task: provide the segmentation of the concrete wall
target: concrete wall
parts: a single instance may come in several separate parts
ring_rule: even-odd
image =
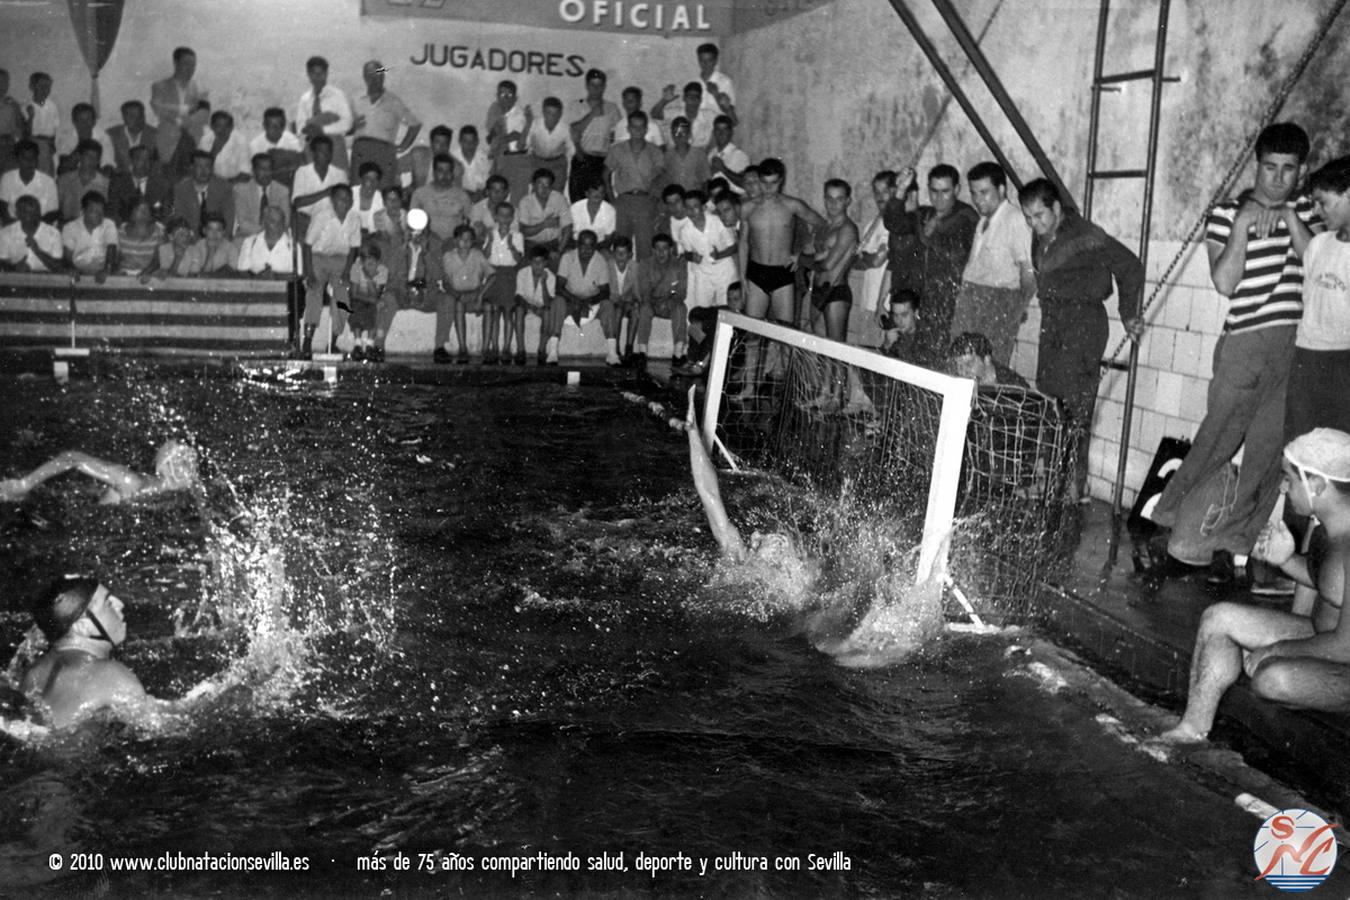
[[[963,170],[991,156],[887,0],[836,0],[793,19],[738,35],[726,43],[725,65],[738,84],[744,144],[752,156],[777,155],[787,162],[789,189],[818,204],[822,180],[842,176],[861,189],[880,168],[951,162]],[[1164,94],[1152,236],[1148,251],[1149,297],[1235,162],[1244,161],[1243,147],[1331,8],[1333,0],[1272,5],[1258,0],[1179,0],[1171,5],[1167,71],[1182,78]],[[1080,199],[1085,181],[1091,69],[1098,14],[1097,0],[967,0],[956,5],[1071,192]],[[1210,286],[1204,249],[1192,245],[1149,312],[1126,477],[1127,497],[1140,484],[1161,436],[1191,437],[1203,416],[1213,353],[1227,304]],[[1350,33],[1350,15],[1335,24],[1279,116],[1302,123],[1314,138],[1313,166],[1347,151],[1347,113],[1339,93],[1350,65],[1342,51]],[[930,3],[908,2],[1025,181],[1040,173]],[[1104,99],[1100,166],[1142,166],[1147,128],[1148,85],[1143,82]],[[1148,68],[1152,62],[1157,6],[1152,3],[1114,4],[1105,72]],[[1120,442],[1124,373],[1109,372],[1103,382],[1091,456],[1091,488],[1095,496],[1109,497]],[[1139,245],[1141,184],[1120,182],[1098,191],[1094,219],[1128,246]],[[1014,360],[1016,369],[1033,376],[1039,312],[1033,304]],[[854,213],[865,223],[875,211],[864,189]],[[1108,354],[1119,346],[1122,330],[1114,320]],[[1236,182],[1249,185],[1254,169],[1247,161]]]

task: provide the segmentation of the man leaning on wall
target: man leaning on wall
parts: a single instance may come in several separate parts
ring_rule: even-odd
[[[1205,416],[1185,459],[1164,490],[1151,518],[1172,530],[1167,548],[1174,558],[1193,565],[1209,564],[1211,584],[1251,578],[1246,571],[1247,557],[1274,507],[1279,486],[1286,392],[1296,329],[1302,310],[1302,252],[1320,224],[1310,200],[1295,194],[1305,174],[1310,145],[1307,134],[1294,123],[1275,123],[1262,131],[1255,146],[1257,169],[1254,187],[1215,207],[1208,218],[1206,239],[1212,284],[1228,301],[1228,313],[1216,348]],[[1215,480],[1224,478],[1240,446],[1244,451],[1235,489],[1215,490]],[[1292,589],[1263,574],[1250,584],[1255,593],[1290,593]],[[1232,500],[1213,510],[1216,498],[1231,493]]]

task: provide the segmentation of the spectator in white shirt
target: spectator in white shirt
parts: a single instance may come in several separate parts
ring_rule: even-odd
[[[702,105],[713,114],[728,113],[728,108],[734,108],[735,100],[735,92],[732,80],[718,69],[720,52],[717,46],[711,43],[704,43],[699,46],[696,51],[700,72],[700,80],[704,86]]]
[[[351,270],[362,242],[359,215],[353,207],[353,195],[350,186],[340,183],[330,190],[329,205],[316,211],[308,227],[302,249],[303,266],[306,273],[307,294],[304,312],[304,342],[301,351],[308,355],[318,325],[326,287],[332,288],[331,327],[327,352],[333,352],[336,341],[345,328]]]
[[[64,268],[62,237],[59,229],[42,221],[40,205],[36,199],[28,194],[18,198],[15,204],[17,220],[0,230],[0,270],[28,272],[45,272],[58,271]]]
[[[52,176],[39,169],[40,149],[38,144],[31,140],[20,140],[14,148],[18,167],[5,172],[0,178],[0,201],[5,207],[5,220],[13,219],[15,212],[15,202],[23,195],[33,196],[39,203],[42,218],[50,222],[59,220],[59,193],[57,183]]]
[[[691,132],[690,141],[693,146],[705,151],[711,145],[713,137],[713,125],[717,113],[703,106],[702,101],[705,92],[700,82],[692,81],[685,85],[683,92],[683,105],[678,114],[689,120]],[[664,123],[666,108],[677,100],[676,86],[671,84],[664,88],[661,100],[653,107],[651,118]]]
[[[530,156],[530,176],[540,168],[547,168],[553,173],[555,186],[567,184],[569,162],[576,152],[570,128],[562,122],[563,105],[557,97],[547,97],[542,104],[542,118],[534,120],[527,137],[527,146]]]
[[[218,110],[211,115],[209,131],[202,136],[198,148],[212,155],[214,174],[221,179],[235,183],[247,182],[252,176],[252,155],[249,151],[248,141],[239,133],[234,130],[234,119],[230,113]]]
[[[460,174],[460,187],[476,202],[484,197],[487,180],[492,173],[492,161],[486,149],[480,143],[478,129],[472,125],[465,125],[460,130],[457,145],[451,149],[450,154],[455,161]]]
[[[113,222],[105,216],[106,199],[98,192],[88,192],[83,199],[81,216],[65,225],[62,231],[62,242],[69,262],[80,273],[94,275],[97,283],[104,283],[108,274],[116,270],[118,255],[118,231]]]
[[[249,144],[250,157],[265,152],[273,157],[273,176],[284,185],[291,186],[295,171],[303,162],[305,148],[300,139],[286,127],[287,119],[285,111],[279,107],[269,107],[263,113],[263,132],[254,137]]]
[[[352,128],[353,117],[350,105],[345,93],[327,83],[329,68],[327,60],[315,55],[306,62],[306,71],[312,88],[300,97],[295,120],[298,133],[309,141],[322,134],[328,136],[332,142],[332,159],[339,168],[345,169],[347,164],[347,152],[345,136]]]
[[[103,162],[102,171],[105,176],[110,177],[114,170],[113,159],[114,155],[112,141],[106,130],[97,123],[97,111],[91,104],[82,102],[74,105],[71,111],[71,129],[58,136],[59,163],[57,169],[58,175],[76,168],[79,161],[79,147],[81,142],[90,140],[98,142],[102,151],[101,158]]]
[[[744,173],[750,162],[747,154],[733,143],[734,133],[734,125],[732,119],[725,115],[718,115],[713,122],[713,143],[709,150],[709,169],[714,193],[723,186],[743,198],[745,194],[743,185]]]
[[[621,95],[622,118],[614,127],[613,143],[620,143],[629,139],[628,122],[628,117],[634,112],[642,110],[643,93],[641,89],[633,85],[624,89]],[[649,129],[646,135],[647,142],[663,150],[667,141],[662,129],[658,126]]]
[[[297,263],[294,244],[286,227],[285,211],[280,206],[270,206],[263,212],[263,230],[245,239],[240,247],[237,268],[239,272],[259,277],[272,278],[288,278],[293,274]]]
[[[332,187],[348,183],[347,171],[332,163],[333,141],[326,135],[319,135],[312,140],[310,146],[312,162],[302,166],[295,173],[292,191],[292,203],[296,212],[314,216],[319,209],[327,208]]]
[[[44,72],[33,72],[29,79],[31,100],[23,106],[27,125],[27,133],[40,149],[39,168],[48,175],[55,175],[56,151],[56,135],[60,125],[59,108],[50,97],[53,81],[50,75]]]
[[[596,248],[602,252],[607,252],[617,225],[617,213],[615,207],[605,200],[605,188],[603,182],[592,182],[586,189],[585,197],[570,206],[570,210],[574,234],[580,235],[582,231],[593,231],[597,241]]]

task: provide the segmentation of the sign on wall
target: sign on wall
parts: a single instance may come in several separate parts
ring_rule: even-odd
[[[646,36],[687,37],[706,36],[710,38],[727,35],[731,32],[734,0],[362,0],[362,13],[367,16],[386,17],[426,17],[549,28],[572,29]]]

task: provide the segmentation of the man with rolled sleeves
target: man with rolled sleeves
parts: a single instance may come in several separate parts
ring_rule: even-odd
[[[512,80],[503,80],[498,84],[496,98],[489,108],[486,120],[486,132],[492,164],[492,172],[507,179],[511,202],[518,204],[529,188],[533,167],[527,144],[527,139],[533,125],[533,112],[529,106],[521,106],[518,100],[517,85]]]
[[[364,162],[375,162],[381,169],[381,191],[398,183],[398,156],[413,145],[423,125],[398,95],[385,89],[385,75],[388,70],[379,60],[370,60],[364,64],[362,72],[367,90],[365,94],[357,97],[353,105],[353,135],[350,172],[359,172]],[[406,128],[402,140],[398,141],[398,133],[401,126]]]
[[[297,105],[295,123],[297,131],[307,143],[319,135],[327,135],[332,141],[332,162],[340,169],[348,169],[348,155],[345,136],[351,129],[353,121],[350,103],[344,92],[328,83],[329,65],[325,58],[315,55],[306,62],[306,72],[312,88],[302,95]]]
[[[604,177],[605,163],[612,141],[613,130],[622,117],[618,108],[613,102],[603,99],[608,76],[600,69],[590,69],[586,75],[586,98],[577,102],[574,117],[570,125],[573,141],[577,151],[572,161],[568,187],[569,198],[573,203],[584,198],[586,185]]]
[[[605,183],[609,186],[617,214],[616,234],[631,237],[635,247],[651,248],[657,208],[656,186],[665,166],[665,160],[660,150],[645,140],[648,124],[647,115],[639,110],[630,114],[628,120],[629,140],[611,146],[605,162]]]
[[[1036,389],[1062,400],[1079,440],[1075,489],[1081,500],[1087,476],[1088,450],[1100,376],[1100,365],[1108,339],[1108,320],[1103,304],[1116,288],[1120,318],[1132,340],[1138,340],[1144,328],[1140,314],[1145,272],[1137,256],[1097,226],[1064,207],[1058,189],[1043,177],[1024,185],[1019,196],[1020,206],[1033,235],[1032,255],[1041,307],[1041,314]]]

